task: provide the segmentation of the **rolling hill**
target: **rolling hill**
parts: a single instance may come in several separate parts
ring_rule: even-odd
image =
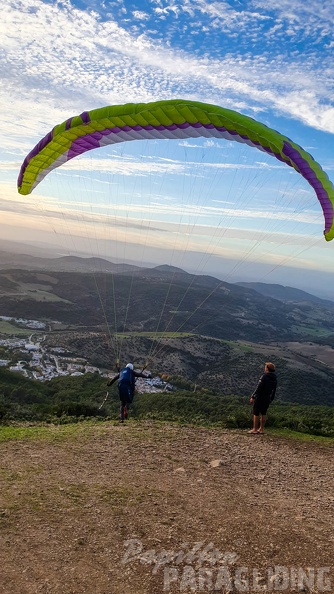
[[[280,399],[293,402],[333,404],[332,391],[334,366],[331,354],[334,343],[334,310],[328,302],[320,299],[295,301],[284,301],[260,293],[251,288],[223,282],[211,276],[195,276],[176,268],[162,266],[150,269],[135,268],[130,271],[118,267],[112,272],[61,271],[49,269],[50,259],[38,259],[45,268],[34,270],[13,268],[0,271],[0,315],[29,318],[48,322],[46,344],[65,347],[75,356],[83,356],[95,365],[107,368],[113,367],[112,342],[115,333],[121,336],[123,357],[144,364],[146,357],[151,356],[150,365],[157,371],[187,378],[189,382],[223,394],[249,394],[258,378],[265,360],[272,357],[280,367]],[[67,259],[59,258],[60,265],[81,266],[80,258]],[[318,344],[319,354],[315,346],[306,353],[309,344]]]
[[[334,301],[326,300],[320,298],[305,291],[293,287],[276,284],[271,284],[256,282],[238,282],[237,285],[250,289],[252,289],[261,294],[288,303],[305,303],[309,302],[321,305],[330,308],[334,308]]]

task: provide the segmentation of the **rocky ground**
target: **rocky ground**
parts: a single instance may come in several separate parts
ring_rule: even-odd
[[[245,432],[130,421],[126,426],[109,423],[46,428],[39,433],[32,427],[32,436],[1,442],[0,461],[0,592],[6,594],[159,594],[165,592],[256,592],[260,591],[309,592],[334,592],[333,555],[334,533],[334,465],[332,444],[298,441],[274,435],[254,436]]]

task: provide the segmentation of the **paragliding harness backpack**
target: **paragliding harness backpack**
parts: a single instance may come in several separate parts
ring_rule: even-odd
[[[133,372],[130,368],[126,367],[120,371],[120,376],[118,381],[118,385],[120,392],[127,390],[130,388],[131,394],[131,401],[132,399],[134,394],[135,382],[135,378]]]

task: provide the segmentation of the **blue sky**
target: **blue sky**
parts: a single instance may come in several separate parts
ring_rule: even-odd
[[[98,2],[49,2],[38,0],[3,1],[0,29],[1,54],[0,193],[3,238],[57,246],[57,253],[94,253],[107,258],[154,264],[165,263],[228,280],[258,280],[297,286],[334,299],[333,244],[323,241],[323,214],[312,189],[297,173],[255,149],[229,142],[201,140],[129,143],[88,153],[50,174],[28,198],[17,195],[16,180],[23,158],[54,125],[80,112],[106,105],[179,98],[208,102],[242,112],[282,132],[309,151],[334,182],[334,13],[332,0],[261,0],[245,1],[165,0]]]

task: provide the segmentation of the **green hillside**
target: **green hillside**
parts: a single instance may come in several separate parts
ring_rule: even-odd
[[[106,398],[107,388],[99,376],[90,374],[80,377],[65,377],[57,378],[47,383],[33,382],[15,374],[0,369],[0,422],[5,425],[15,422],[43,422],[61,424],[92,418],[99,420],[118,418],[119,404],[117,387],[113,386],[104,405],[100,408]],[[189,384],[180,378],[174,377],[175,390],[171,392],[137,394],[131,412],[132,419],[151,419],[228,428],[246,428],[250,426],[252,415],[248,397],[233,395],[224,395],[199,388],[194,392]],[[307,406],[275,401],[270,408],[268,427],[289,429],[295,431],[328,437],[334,437],[334,407],[326,406]]]

